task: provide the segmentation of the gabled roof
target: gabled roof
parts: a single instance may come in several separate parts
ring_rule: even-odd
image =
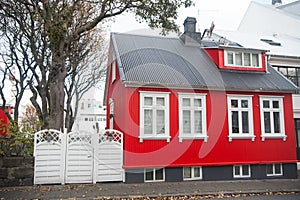
[[[114,53],[118,63],[118,67],[121,81],[127,86],[146,87],[161,87],[184,88],[225,90],[242,91],[266,91],[271,92],[275,91],[279,92],[284,91],[293,91],[297,88],[279,73],[271,67],[268,67],[268,73],[263,73],[220,70],[201,47],[191,46],[185,46],[180,38],[173,38],[149,36],[132,35],[126,34],[112,33],[111,38]]]

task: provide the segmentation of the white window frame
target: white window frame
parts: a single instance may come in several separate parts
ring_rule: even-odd
[[[281,163],[278,163],[274,164],[268,164],[266,165],[266,169],[267,171],[267,165],[272,165],[272,173],[270,173],[270,174],[266,171],[268,177],[269,176],[283,176],[283,167]],[[276,165],[280,165],[280,173],[276,173],[275,167]]]
[[[165,180],[165,168],[145,168],[144,171],[144,182],[164,182]],[[156,177],[156,170],[160,170],[162,169],[163,171],[163,179],[161,180],[157,180]],[[150,172],[151,170],[153,174],[153,180],[146,180],[146,172]]]
[[[203,139],[206,143],[208,139],[207,133],[206,122],[206,94],[200,94],[182,93],[178,93],[179,109],[179,142],[182,142],[183,139]],[[188,135],[183,133],[183,110],[190,110],[191,112],[191,133]],[[195,127],[194,122],[194,111],[201,111],[202,115],[202,133],[195,133],[194,131]],[[191,106],[189,107],[184,107],[182,102],[184,98],[189,98],[191,101]],[[201,102],[202,106],[200,107],[195,107],[194,104],[194,99],[201,99]]]
[[[193,167],[183,167],[183,180],[202,180],[202,167],[200,166],[195,166]],[[191,178],[185,178],[184,175],[184,170],[187,168],[189,168],[191,171]],[[199,177],[195,177],[194,170],[195,168],[199,168],[200,172],[200,176]]]
[[[284,142],[285,141],[286,141],[287,136],[285,133],[284,113],[284,111],[283,96],[265,96],[261,95],[260,98],[260,109],[261,129],[261,135],[262,141],[265,141],[266,138],[270,139],[274,138],[274,139],[278,138],[282,138]],[[275,133],[274,126],[273,112],[279,112],[280,120],[280,133]],[[271,133],[265,133],[264,114],[264,112],[270,112],[270,117]],[[263,101],[265,101],[265,100],[269,101],[271,106],[272,101],[278,101],[279,103],[279,107],[278,109],[274,108],[263,108]]]
[[[230,142],[234,139],[251,139],[253,142],[255,139],[253,124],[253,106],[252,101],[253,95],[235,95],[229,94],[227,95],[228,115],[228,137]],[[240,132],[238,133],[233,133],[232,130],[232,114],[233,110],[238,112],[239,122],[239,128]],[[248,115],[249,133],[243,133],[242,130],[243,130],[242,123],[242,112],[244,111],[248,111],[249,117]],[[231,105],[231,100],[238,100],[238,108],[232,108]],[[241,101],[243,100],[247,100],[248,102],[248,108],[242,108],[241,105]]]
[[[156,92],[140,91],[140,133],[139,138],[140,142],[143,142],[143,140],[165,140],[170,143],[170,134],[169,127],[170,122],[169,117],[170,109],[169,98],[170,92]],[[146,109],[152,109],[153,117],[152,121],[153,129],[152,135],[144,133],[144,110]],[[164,110],[165,116],[164,115],[165,127],[164,134],[157,134],[156,127],[156,110]],[[154,101],[152,106],[148,106],[144,105],[144,98],[146,97],[150,97],[153,99],[160,98],[164,98],[165,100],[165,105],[163,106],[156,106]]]
[[[115,59],[112,63],[112,82],[113,84],[116,79],[116,61]]]
[[[262,68],[262,57],[261,52],[244,51],[230,50],[224,50],[224,62],[225,66],[236,67],[240,67],[249,68],[258,69]],[[237,65],[235,59],[235,54],[237,53],[242,53],[242,65]],[[245,53],[250,54],[250,66],[244,65],[244,55]],[[258,62],[259,66],[253,66],[253,62],[252,57],[253,59],[253,54],[259,55],[258,56]],[[229,64],[228,61],[228,53],[232,53],[233,55],[233,64]]]
[[[250,178],[251,176],[251,166],[249,165],[234,165],[233,168],[233,177],[236,178]],[[243,167],[244,167],[247,166],[248,168],[248,175],[244,175],[243,172]],[[240,168],[239,169],[239,175],[236,175],[235,170],[236,172],[236,167]]]

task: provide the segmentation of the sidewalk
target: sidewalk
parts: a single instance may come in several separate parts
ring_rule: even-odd
[[[268,180],[248,180],[226,181],[199,181],[177,182],[144,183],[140,184],[110,183],[84,184],[56,185],[29,186],[19,187],[12,187],[0,188],[0,199],[10,200],[17,199],[120,199],[124,198],[137,199],[141,199],[149,197],[168,196],[213,195],[213,194],[252,193],[279,192],[300,192],[300,179],[270,179]]]

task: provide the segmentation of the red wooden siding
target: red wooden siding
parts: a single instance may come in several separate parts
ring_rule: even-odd
[[[115,122],[114,127],[124,133],[124,168],[167,167],[205,165],[253,164],[281,162],[296,162],[295,142],[293,118],[292,101],[291,94],[271,94],[275,96],[284,96],[284,101],[285,129],[287,137],[286,141],[279,139],[267,139],[262,142],[261,135],[259,95],[272,95],[268,93],[235,92],[215,91],[194,91],[198,93],[206,93],[207,116],[207,134],[209,137],[207,142],[200,140],[184,140],[179,143],[178,134],[179,127],[178,100],[178,92],[195,92],[192,90],[156,89],[144,88],[125,88],[124,84],[120,83],[119,75],[117,72],[117,78],[114,84],[109,83],[109,91],[107,99],[112,98],[114,101]],[[169,143],[165,140],[147,140],[139,141],[139,126],[140,122],[139,115],[140,100],[139,98],[141,89],[143,91],[151,91],[170,92],[170,132],[171,140]],[[229,143],[228,136],[227,94],[236,94],[253,95],[253,117],[255,141],[251,141],[251,139],[234,139]],[[109,107],[106,112],[109,113]]]

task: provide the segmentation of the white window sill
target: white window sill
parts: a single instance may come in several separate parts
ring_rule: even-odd
[[[191,136],[179,136],[179,142],[182,142],[182,140],[199,140],[197,139],[201,140],[204,140],[204,142],[207,142],[208,138],[208,136],[206,135],[195,135]]]
[[[184,178],[183,181],[189,181],[198,180],[202,180],[202,177],[194,177],[192,178]]]
[[[255,139],[255,135],[249,134],[230,134],[229,136],[228,134],[229,142],[230,142],[234,139],[251,139],[251,141],[254,141]]]
[[[287,135],[283,134],[273,133],[275,134],[264,134],[260,137],[262,137],[262,141],[265,141],[265,139],[281,139],[281,137],[283,141],[286,141]]]
[[[170,142],[170,138],[172,137],[169,136],[139,136],[139,142],[142,143],[144,139],[145,140],[167,140],[165,141]]]
[[[248,175],[241,175],[239,176],[235,176],[232,178],[238,178],[236,179],[241,178],[250,178],[252,176]]]

